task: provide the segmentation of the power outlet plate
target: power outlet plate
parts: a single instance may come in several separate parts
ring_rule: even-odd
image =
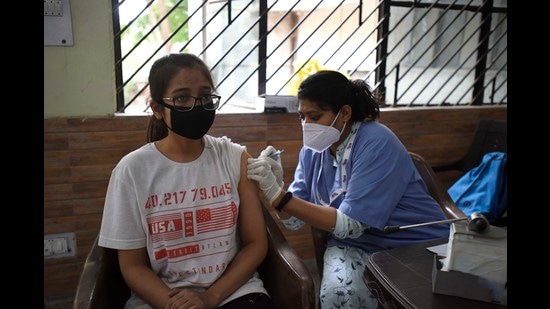
[[[75,236],[74,232],[67,233],[53,234],[44,235],[44,258],[46,259],[62,257],[68,257],[76,255],[76,245]]]
[[[71,13],[69,0],[44,0],[44,46],[74,46],[73,37]]]

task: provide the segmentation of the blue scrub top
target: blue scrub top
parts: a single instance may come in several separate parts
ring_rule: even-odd
[[[435,239],[449,237],[449,224],[442,224],[404,229],[394,233],[384,234],[383,230],[385,226],[392,225],[402,226],[447,219],[439,205],[430,195],[407,150],[394,133],[384,125],[378,122],[373,121],[361,123],[351,153],[347,171],[348,179],[347,191],[330,204],[350,217],[372,227],[357,239],[338,239],[329,234],[327,246],[344,245],[359,247],[369,253]],[[333,167],[333,159],[328,148],[322,155],[304,147],[300,150],[298,166],[295,171],[294,179],[287,189],[298,197],[316,204],[328,203],[330,194],[341,187],[340,174],[340,165]],[[321,201],[317,196],[318,191]]]

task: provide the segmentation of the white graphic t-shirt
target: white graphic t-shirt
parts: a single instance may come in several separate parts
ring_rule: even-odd
[[[237,189],[240,177],[240,158],[245,146],[232,143],[227,137],[216,138],[206,134],[204,151],[195,161],[187,163],[178,163],[167,158],[159,152],[153,143],[149,143],[123,157],[113,170],[107,191],[99,240],[100,246],[116,249],[135,249],[147,247],[152,269],[170,288],[179,287],[190,287],[200,290],[206,289],[219,278],[239,249],[237,223],[240,201]],[[267,293],[261,281],[256,273],[251,279],[221,304],[248,293],[259,292]],[[133,294],[127,305],[144,303]]]

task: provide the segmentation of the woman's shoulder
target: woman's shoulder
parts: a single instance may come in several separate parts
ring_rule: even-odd
[[[387,132],[387,131],[391,132],[391,131],[386,125],[382,123],[377,120],[373,121],[366,121],[362,122],[359,130],[365,131],[376,132]]]
[[[148,143],[128,153],[121,158],[117,163],[113,169],[112,173],[117,175],[132,173],[132,171],[141,169],[146,166],[151,167],[152,166],[151,162],[155,162],[153,161],[160,157],[155,154],[156,150],[153,143]],[[148,164],[144,164],[145,161]]]
[[[132,151],[123,156],[118,163],[118,165],[131,165],[136,163],[137,162],[142,162],[142,160],[149,156],[156,151],[155,148],[154,143],[147,143]]]
[[[206,145],[210,145],[217,148],[221,147],[231,149],[240,150],[245,148],[246,147],[238,143],[234,142],[228,137],[226,136],[216,137],[209,135],[205,135],[205,139]]]
[[[227,157],[227,159],[239,161],[243,152],[246,151],[246,147],[238,143],[231,141],[231,139],[225,136],[220,137],[216,137],[208,135],[205,135],[205,147],[211,149],[213,154],[218,157],[222,158]]]
[[[369,121],[367,122],[363,122],[360,127],[358,134],[361,139],[372,140],[378,140],[382,139],[383,140],[389,138],[396,138],[396,136],[392,130],[384,124],[377,121]]]
[[[361,152],[369,150],[377,149],[378,152],[392,152],[398,149],[400,151],[405,150],[403,145],[397,135],[387,126],[377,121],[372,121],[363,123],[360,128],[355,143],[355,150]]]
[[[125,155],[125,157],[133,157],[147,155],[156,151],[156,146],[155,148],[154,142],[149,142],[133,150]]]

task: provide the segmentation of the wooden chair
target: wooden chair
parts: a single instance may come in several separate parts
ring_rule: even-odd
[[[435,174],[431,167],[423,157],[413,152],[409,152],[411,158],[416,168],[424,181],[431,196],[437,201],[444,213],[447,219],[464,218],[466,216],[456,205],[444,187],[440,183],[435,176]],[[317,266],[320,276],[323,274],[323,260],[326,244],[327,232],[311,226],[311,231],[312,235]]]
[[[450,172],[455,174],[459,178],[480,164],[485,154],[496,151],[503,152],[507,152],[507,121],[501,120],[482,119],[478,122],[473,139],[466,154],[457,160],[446,164],[435,165],[432,167],[434,172],[439,173]],[[501,227],[507,226],[507,211],[505,210],[501,217],[490,224]]]
[[[409,151],[409,153],[417,170],[420,174],[430,194],[438,203],[442,209],[447,219],[463,218],[467,216],[459,209],[443,186],[437,179],[434,171],[432,168],[424,158],[418,154]]]
[[[501,120],[480,119],[476,128],[473,139],[466,154],[459,159],[449,163],[432,166],[433,171],[437,173],[447,171],[459,171],[463,174],[480,164],[484,155],[489,152],[499,151],[502,152],[507,152],[507,121]]]
[[[313,278],[306,266],[286,240],[278,226],[264,206],[263,208],[269,243],[267,257],[260,266],[258,270],[266,288],[273,300],[277,308],[315,308],[316,303]],[[126,301],[130,295],[130,290],[125,283],[119,269],[117,251],[113,249],[109,249],[98,246],[97,237],[86,260],[79,280],[73,305],[73,309],[100,309],[123,308]]]

